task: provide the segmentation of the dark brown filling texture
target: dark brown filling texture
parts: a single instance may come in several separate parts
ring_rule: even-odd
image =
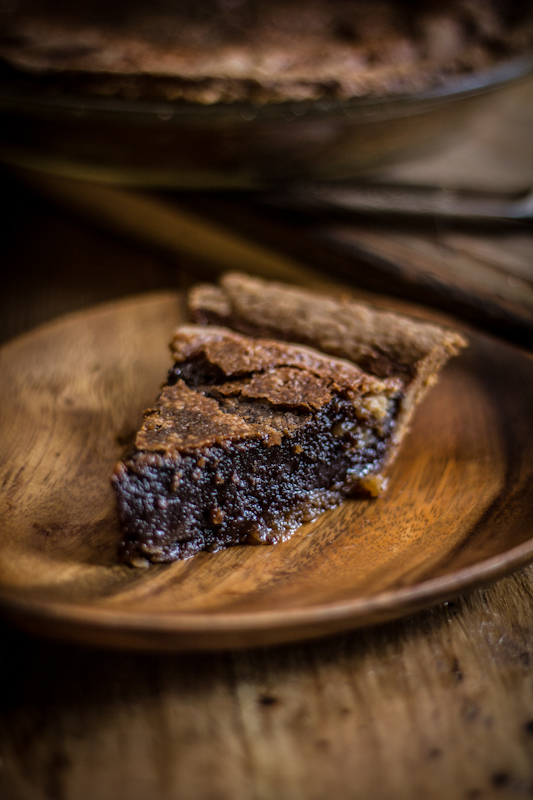
[[[169,380],[153,409],[148,410],[134,450],[118,467],[112,480],[117,493],[123,536],[120,546],[120,558],[128,563],[165,562],[188,557],[204,549],[214,550],[243,542],[274,542],[360,488],[362,478],[379,472],[386,458],[401,397],[400,388],[370,379],[354,367],[349,367],[362,382],[358,396],[338,378],[328,378],[321,361],[294,367],[298,358],[269,367],[236,372],[228,376],[228,361],[225,370],[201,351],[174,365]],[[299,352],[299,348],[277,344],[278,351]],[[232,334],[232,340],[242,342],[245,338]]]
[[[234,442],[228,447],[212,447],[176,461],[157,454],[137,454],[126,461],[127,472],[120,480],[119,511],[125,535],[120,547],[122,559],[130,563],[136,556],[156,562],[171,561],[193,555],[203,549],[214,549],[244,542],[262,541],[271,543],[321,511],[338,503],[357,482],[357,478],[378,471],[383,461],[393,427],[392,414],[388,415],[385,430],[381,433],[356,421],[347,401],[336,397],[317,415],[305,421],[298,433],[284,439],[280,445],[265,446],[262,442]]]

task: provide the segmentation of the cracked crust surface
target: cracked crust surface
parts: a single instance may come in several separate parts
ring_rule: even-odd
[[[402,315],[376,309],[348,298],[342,299],[329,298],[301,288],[262,280],[238,273],[228,273],[222,277],[219,286],[201,285],[193,289],[189,296],[189,307],[194,318],[201,324],[221,322],[249,334],[272,334],[284,340],[304,342],[326,353],[350,360],[372,374],[384,377],[397,375],[408,382],[414,378],[418,364],[436,348],[442,347],[452,355],[466,344],[464,337],[457,333],[432,324],[417,321]]]
[[[160,452],[172,457],[232,441],[259,440],[268,445],[281,443],[281,435],[290,435],[312,413],[327,405],[335,395],[341,394],[351,401],[359,418],[377,424],[386,415],[388,399],[401,389],[401,382],[393,379],[381,380],[365,374],[354,364],[324,355],[309,348],[265,339],[251,339],[219,327],[182,326],[176,332],[171,344],[171,351],[176,365],[171,373],[173,384],[165,387],[153,407],[145,412],[145,421],[135,440],[135,447],[141,451]],[[189,364],[200,377],[195,377],[194,386],[187,385],[184,376],[190,381],[190,369],[186,375],[182,363]]]
[[[395,437],[397,446],[405,434],[414,410],[429,387],[437,381],[439,372],[447,361],[467,345],[466,339],[457,332],[390,312],[379,310],[350,298],[338,299],[321,295],[301,288],[263,280],[238,273],[228,273],[222,277],[218,286],[201,285],[192,290],[189,296],[189,306],[193,318],[202,325],[222,324],[248,335],[270,336],[286,341],[301,342],[325,353],[351,361],[368,373],[383,378],[395,378],[401,381],[405,391],[401,406]]]

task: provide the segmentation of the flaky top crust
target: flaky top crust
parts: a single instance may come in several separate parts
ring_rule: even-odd
[[[399,388],[396,382],[389,380],[383,381],[365,373],[353,363],[336,357],[332,357],[306,346],[272,339],[251,339],[220,326],[201,327],[202,326],[181,326],[176,332],[171,343],[171,352],[175,362],[183,361],[201,355],[218,367],[229,377],[270,370],[282,367],[290,367],[307,371],[317,376],[324,377],[335,384],[337,389],[348,389],[354,392],[365,393],[369,391],[379,392],[388,388]],[[298,404],[302,401],[298,398],[293,401]]]
[[[135,440],[136,450],[158,452],[173,457],[218,445],[226,446],[230,442],[254,439],[263,441],[266,445],[279,444],[282,436],[296,429],[339,394],[350,400],[359,418],[378,425],[387,412],[388,399],[400,391],[400,381],[392,379],[381,380],[366,374],[353,364],[322,354],[307,347],[269,340],[249,338],[220,327],[183,326],[176,331],[171,344],[171,351],[176,364],[177,383],[165,387],[153,407],[145,412],[145,421]],[[180,377],[180,364],[195,362],[219,370],[220,380],[191,388]]]
[[[407,384],[415,378],[419,363],[437,348],[445,350],[449,358],[467,344],[461,334],[427,323],[417,321],[399,314],[379,310],[349,298],[341,299],[319,295],[314,292],[237,273],[228,273],[222,277],[219,286],[201,285],[192,290],[189,297],[189,304],[192,315],[201,324],[220,322],[252,335],[272,335],[287,340],[309,343],[323,352],[348,359],[372,374],[382,377],[399,375]]]

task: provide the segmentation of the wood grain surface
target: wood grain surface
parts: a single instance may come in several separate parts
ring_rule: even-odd
[[[355,212],[336,214],[320,210],[313,213],[285,200],[282,191],[268,201],[263,194],[229,193],[164,193],[143,192],[19,170],[15,174],[54,203],[95,225],[160,252],[194,258],[218,271],[238,269],[265,277],[327,289],[334,279],[350,283],[368,291],[397,296],[445,311],[530,348],[533,344],[533,226],[525,222],[492,223],[477,229],[441,219],[409,220],[367,218]]]
[[[394,623],[300,645],[223,653],[155,656],[113,653],[39,641],[4,628],[0,664],[0,748],[2,755],[0,791],[3,800],[260,800],[490,800],[531,798],[533,787],[533,629],[531,609],[533,574],[531,568],[467,597]]]
[[[69,316],[14,341],[0,351],[1,457],[0,598],[6,611],[31,628],[82,641],[156,649],[214,648],[274,643],[324,634],[401,615],[458,593],[525,564],[533,557],[531,522],[533,503],[531,449],[533,445],[533,362],[511,346],[474,334],[466,352],[449,364],[419,410],[403,450],[391,470],[387,494],[377,500],[349,500],[302,528],[289,540],[272,547],[239,546],[219,553],[203,553],[187,561],[136,570],[117,563],[118,525],[115,498],[108,479],[126,439],[138,428],[143,409],[151,404],[169,368],[168,342],[177,323],[186,320],[183,295],[159,294],[126,300]]]

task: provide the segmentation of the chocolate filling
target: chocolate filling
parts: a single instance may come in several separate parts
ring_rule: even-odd
[[[387,455],[402,392],[388,392],[384,415],[365,415],[346,389],[327,385],[331,398],[315,409],[302,403],[273,403],[267,399],[245,395],[257,377],[270,376],[270,371],[229,376],[201,352],[172,367],[167,385],[154,408],[145,414],[145,450],[137,446],[119,466],[112,480],[117,493],[123,536],[119,549],[121,561],[140,565],[144,560],[164,562],[188,557],[204,549],[213,550],[245,542],[274,543],[302,524],[361,488],[361,479],[379,472]],[[179,451],[169,446],[169,431],[201,430],[207,419],[201,410],[216,402],[218,430],[223,430],[225,416],[243,421],[243,425],[274,430],[276,442],[261,433],[228,438],[218,432],[205,447],[191,447],[181,443]],[[309,381],[321,381],[313,373]]]

